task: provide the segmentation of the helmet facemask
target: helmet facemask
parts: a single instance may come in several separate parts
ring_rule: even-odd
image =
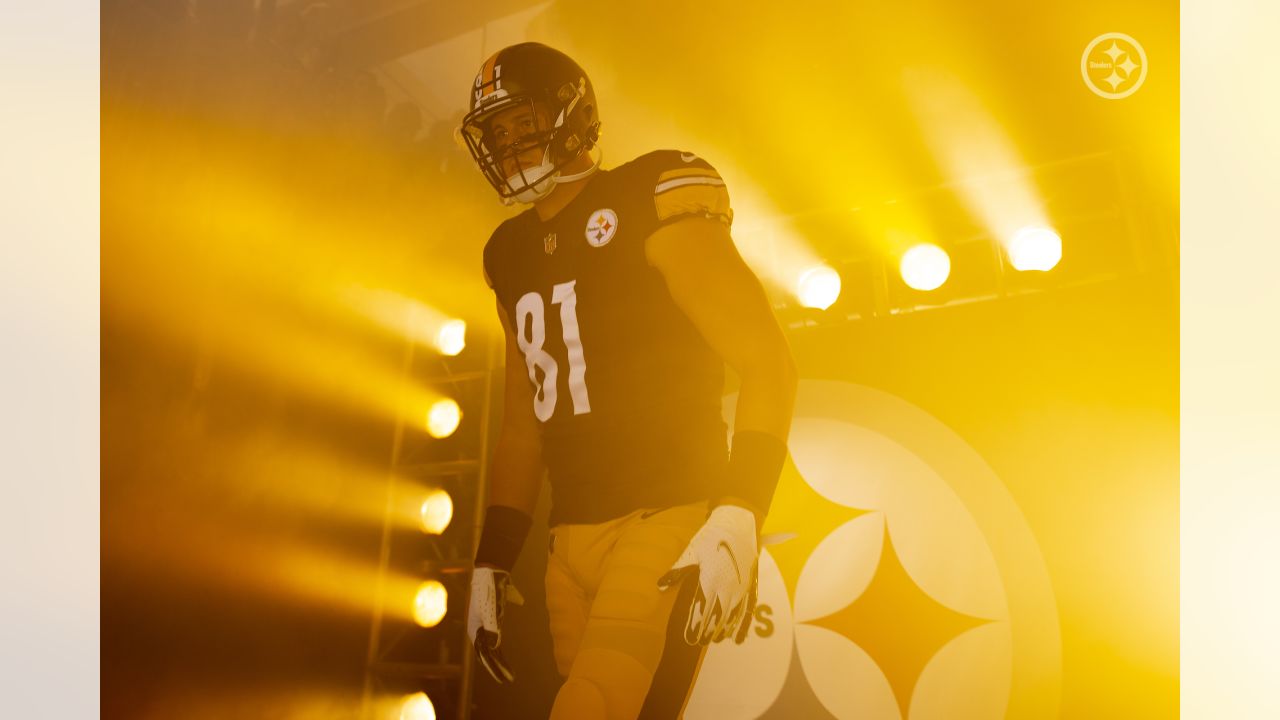
[[[585,128],[574,127],[575,109],[583,98],[586,86],[584,78],[577,86],[567,83],[560,87],[553,97],[542,98],[533,94],[503,95],[479,106],[462,119],[461,135],[470,153],[486,178],[506,204],[536,202],[551,193],[557,181],[567,182],[583,177],[591,171],[568,178],[559,177],[561,170],[594,145],[598,132],[598,121]],[[514,138],[509,141],[498,135],[514,132],[504,127],[494,127],[494,120],[499,114],[508,113],[515,121]],[[542,149],[539,163],[528,168],[517,156],[530,150],[531,145]],[[533,128],[518,127],[532,117]]]
[[[554,133],[548,122],[547,115],[530,95],[507,97],[465,117],[462,126],[462,135],[468,149],[489,182],[504,200],[531,203],[547,195],[554,186],[552,179],[564,163],[558,165],[552,160],[551,143]],[[520,157],[535,148],[540,151],[535,165]],[[494,121],[500,114],[511,118],[512,127],[498,126]]]

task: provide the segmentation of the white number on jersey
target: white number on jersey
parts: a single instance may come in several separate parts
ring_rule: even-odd
[[[544,423],[553,416],[557,398],[558,364],[545,349],[545,306],[541,294],[531,291],[520,298],[516,306],[518,330],[517,343],[525,358],[530,379],[537,388],[534,399],[534,415]],[[554,285],[551,303],[560,305],[560,317],[569,364],[569,387],[575,415],[589,413],[591,409],[585,379],[586,363],[581,341],[576,311],[577,300],[575,290],[576,280]],[[541,382],[537,372],[542,369]]]

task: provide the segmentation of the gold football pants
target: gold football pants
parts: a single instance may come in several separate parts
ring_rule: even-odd
[[[566,680],[558,692],[551,715],[552,720],[673,720],[681,715],[703,655],[703,648],[686,645],[683,639],[684,612],[695,584],[690,581],[664,592],[657,589],[657,581],[676,560],[707,517],[707,503],[698,503],[660,510],[639,510],[608,522],[590,525],[563,524],[552,528],[546,580],[547,602],[557,670]],[[673,617],[673,606],[683,609]]]

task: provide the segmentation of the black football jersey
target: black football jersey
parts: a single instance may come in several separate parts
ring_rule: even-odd
[[[726,426],[720,413],[725,365],[671,298],[661,274],[645,261],[644,242],[659,226],[694,215],[732,221],[725,183],[710,165],[693,154],[657,150],[613,170],[598,170],[583,190],[551,220],[543,222],[532,208],[500,225],[484,248],[484,267],[495,293],[512,323],[534,393],[533,412],[540,423],[543,453],[552,489],[552,524],[601,522],[644,507],[667,507],[722,495],[727,454]]]

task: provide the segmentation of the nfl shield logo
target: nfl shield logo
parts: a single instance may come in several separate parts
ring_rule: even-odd
[[[556,234],[553,232],[544,237],[544,250],[546,254],[550,255],[556,250]]]

